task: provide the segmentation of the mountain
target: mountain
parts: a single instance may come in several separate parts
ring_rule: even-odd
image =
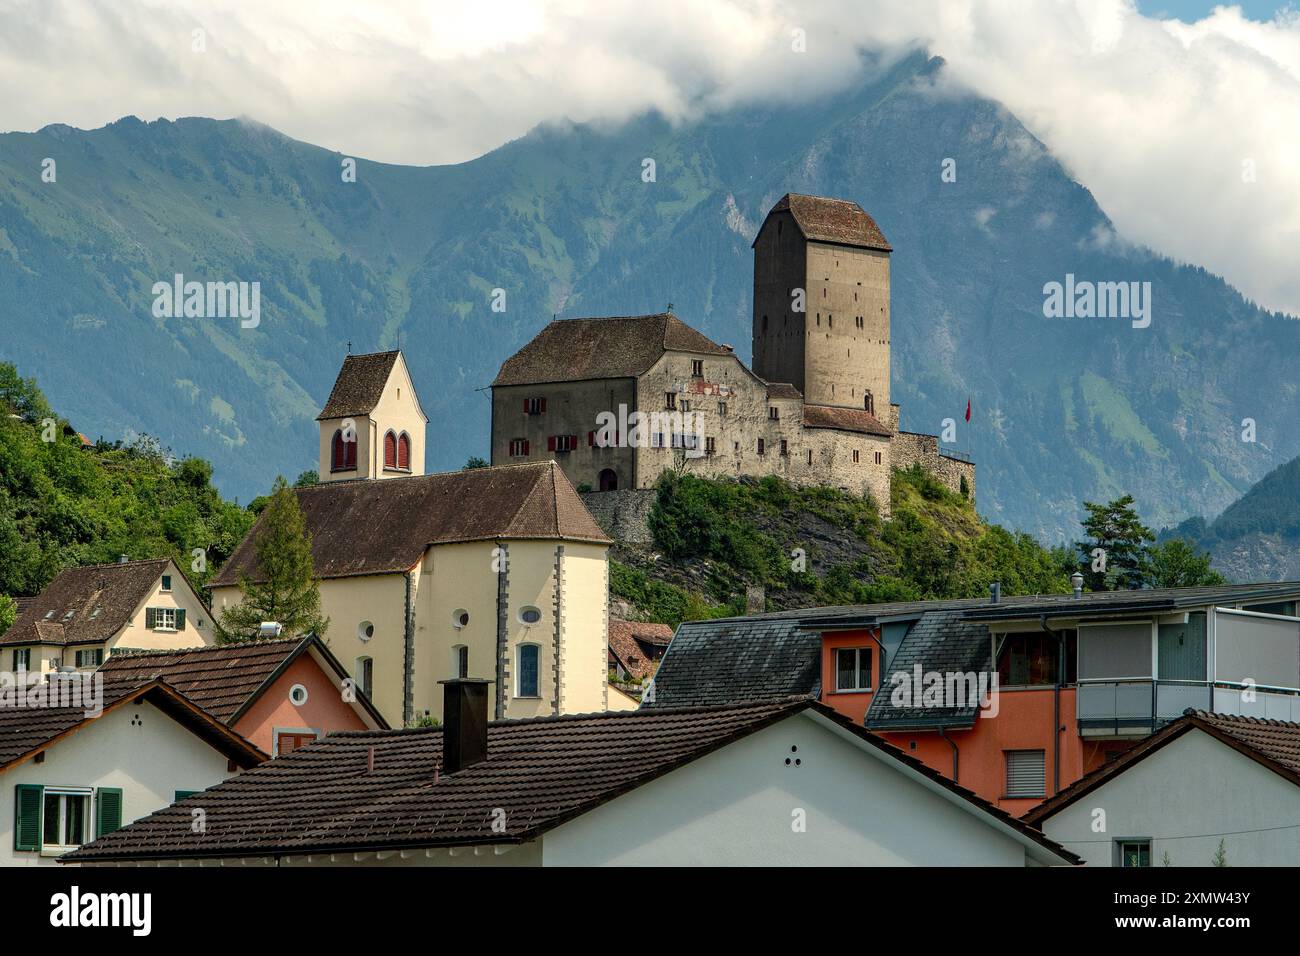
[[[1234,581],[1288,581],[1300,579],[1300,458],[1296,458],[1270,472],[1212,521],[1197,517],[1188,519],[1172,529],[1162,531],[1160,537],[1185,537],[1211,553],[1213,566]]]
[[[113,439],[149,432],[171,448],[213,460],[218,486],[243,500],[266,491],[277,472],[292,476],[315,465],[315,417],[346,351],[403,347],[430,420],[429,468],[454,468],[487,451],[489,410],[485,392],[499,363],[553,317],[656,312],[671,301],[681,317],[749,359],[751,240],[766,210],[787,190],[850,197],[870,211],[892,243],[894,392],[909,430],[937,432],[944,417],[958,420],[957,447],[976,457],[981,514],[1054,541],[1075,535],[1080,502],[1133,493],[1145,518],[1158,525],[1219,511],[1274,466],[1300,453],[1300,435],[1286,426],[1300,410],[1289,360],[1300,344],[1300,324],[1256,308],[1217,277],[1123,243],[1091,196],[1011,114],[994,102],[949,91],[940,61],[918,55],[876,70],[873,79],[844,94],[796,104],[740,109],[683,125],[649,114],[615,127],[548,125],[469,163],[425,169],[356,161],[356,182],[343,182],[344,155],[297,142],[247,120],[120,121],[90,132],[59,126],[0,136],[0,355],[39,380],[80,431]],[[1154,307],[1149,329],[1114,319],[1045,319],[1043,286],[1068,274],[1094,281],[1150,280]],[[260,282],[261,325],[242,329],[237,319],[155,318],[152,287],[178,273],[191,280]],[[1258,442],[1238,440],[1246,417],[1255,419]],[[56,160],[56,182],[41,180],[45,158]],[[506,312],[493,312],[493,289],[505,289]],[[956,160],[956,182],[940,179],[946,158]],[[655,160],[655,182],[641,179],[645,158]]]

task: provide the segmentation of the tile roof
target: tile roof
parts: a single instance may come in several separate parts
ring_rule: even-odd
[[[821,639],[818,633],[802,629],[797,618],[735,619],[685,622],[680,626],[653,679],[653,694],[648,694],[642,708],[694,706],[716,706],[798,696],[817,698],[821,688]]]
[[[815,702],[802,699],[727,707],[648,710],[490,722],[486,760],[448,776],[441,776],[442,728],[336,733],[157,812],[60,858],[67,862],[144,859],[259,856],[398,848],[519,843],[532,839],[565,822],[663,774],[788,717],[810,709],[963,800],[1066,862],[1078,862],[1068,851],[907,755]],[[200,801],[208,813],[205,833],[192,832],[190,807]],[[505,813],[504,833],[493,827],[499,810]]]
[[[807,428],[817,428],[834,429],[888,437],[892,434],[889,428],[864,409],[858,409],[806,404],[803,407],[803,425]]]
[[[646,622],[610,620],[608,629],[610,665],[621,664],[627,672],[637,679],[643,680],[653,675],[655,662],[661,658],[673,636],[673,630],[669,625]]]
[[[803,397],[801,392],[793,385],[789,383],[773,382],[768,382],[767,385],[769,399],[784,400],[799,400]]]
[[[328,399],[317,420],[369,414],[378,403],[400,352],[393,351],[346,356]]]
[[[267,758],[262,752],[159,679],[140,684],[104,683],[102,704],[104,713],[143,698],[160,707],[245,768]],[[54,707],[0,706],[0,769],[4,769],[44,749],[61,737],[94,722],[98,716],[88,716],[84,706]]]
[[[633,378],[645,373],[667,350],[730,357],[734,355],[731,350],[712,341],[670,313],[641,316],[553,320],[521,349],[504,362],[492,386],[502,386],[614,378]]]
[[[1024,814],[1023,819],[1036,826],[1191,730],[1198,729],[1300,786],[1300,723],[1296,723],[1188,709],[1184,715]]]
[[[989,673],[991,657],[990,631],[986,624],[963,621],[961,610],[928,611],[912,625],[888,663],[880,691],[874,694],[865,718],[865,726],[873,730],[883,731],[935,727],[970,727],[976,718],[977,706],[957,707],[923,707],[915,700],[916,706],[894,706],[891,676],[900,673],[911,677],[919,664],[922,673]]]
[[[125,627],[138,607],[153,589],[171,561],[159,559],[95,565],[67,569],[59,573],[38,596],[32,598],[13,625],[0,639],[0,645],[15,645],[41,643],[68,644],[100,643],[112,637]]]
[[[107,685],[137,686],[160,678],[221,722],[228,723],[243,711],[254,696],[279,669],[295,656],[300,647],[313,639],[294,639],[254,641],[198,648],[114,654],[99,670]]]
[[[789,193],[780,199],[767,215],[789,210],[806,239],[887,251],[892,251],[883,233],[872,218],[855,202],[793,193]]]
[[[587,510],[566,476],[554,461],[548,461],[389,479],[330,482],[295,490],[312,540],[312,551],[317,577],[326,578],[409,571],[432,544],[501,539],[557,539],[598,543],[611,542]],[[260,518],[209,585],[224,586],[238,584],[241,572],[256,578],[255,542],[261,526]]]

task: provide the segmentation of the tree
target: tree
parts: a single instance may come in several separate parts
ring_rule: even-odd
[[[282,477],[278,477],[255,530],[254,554],[259,581],[252,580],[247,573],[240,573],[241,603],[226,610],[218,623],[218,635],[222,643],[256,638],[261,622],[276,621],[291,635],[324,634],[329,622],[320,612],[319,583],[315,576],[310,537],[296,496]]]
[[[16,619],[17,613],[17,603],[9,595],[0,594],[0,635],[3,635],[13,624]]]
[[[313,486],[319,483],[319,473],[314,469],[300,473],[294,483],[294,488],[300,488]]]
[[[489,466],[486,460],[478,456],[471,456],[467,461],[463,469],[464,470],[476,469],[481,468],[485,468]]]
[[[1081,554],[1080,568],[1090,591],[1140,588],[1145,580],[1148,543],[1155,540],[1152,531],[1141,523],[1129,494],[1105,504],[1083,502],[1088,515],[1081,523],[1089,540],[1077,542],[1076,546]],[[1099,548],[1102,554],[1095,554]]]
[[[1221,574],[1211,568],[1211,555],[1198,549],[1190,542],[1181,538],[1171,538],[1149,549],[1146,581],[1153,588],[1208,586],[1224,584],[1226,580]]]

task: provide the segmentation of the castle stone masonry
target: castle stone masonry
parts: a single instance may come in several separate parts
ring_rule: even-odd
[[[668,468],[709,477],[777,475],[799,485],[826,485],[868,495],[888,514],[891,470],[918,463],[954,491],[975,496],[974,464],[944,453],[936,437],[900,431],[898,406],[890,403],[890,246],[872,218],[854,202],[788,193],[770,210],[754,242],[753,369],[746,367],[729,347],[712,341],[671,314],[555,320],[503,364],[492,386],[492,464],[555,459],[579,490],[606,491],[650,488]]]

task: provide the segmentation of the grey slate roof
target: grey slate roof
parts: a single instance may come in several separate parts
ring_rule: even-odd
[[[653,693],[643,700],[642,707],[721,706],[735,703],[805,696],[816,698],[820,693],[821,638],[818,633],[801,629],[797,618],[778,617],[686,622],[680,626],[652,681]]]
[[[892,658],[887,663],[881,688],[875,693],[865,718],[865,725],[871,730],[885,730],[930,727],[970,726],[976,718],[976,706],[931,708],[921,707],[915,699],[910,707],[894,706],[892,675],[903,672],[911,680],[918,664],[922,672],[957,673],[987,672],[990,666],[991,650],[988,624],[963,620],[961,609],[927,612],[910,629]]]

